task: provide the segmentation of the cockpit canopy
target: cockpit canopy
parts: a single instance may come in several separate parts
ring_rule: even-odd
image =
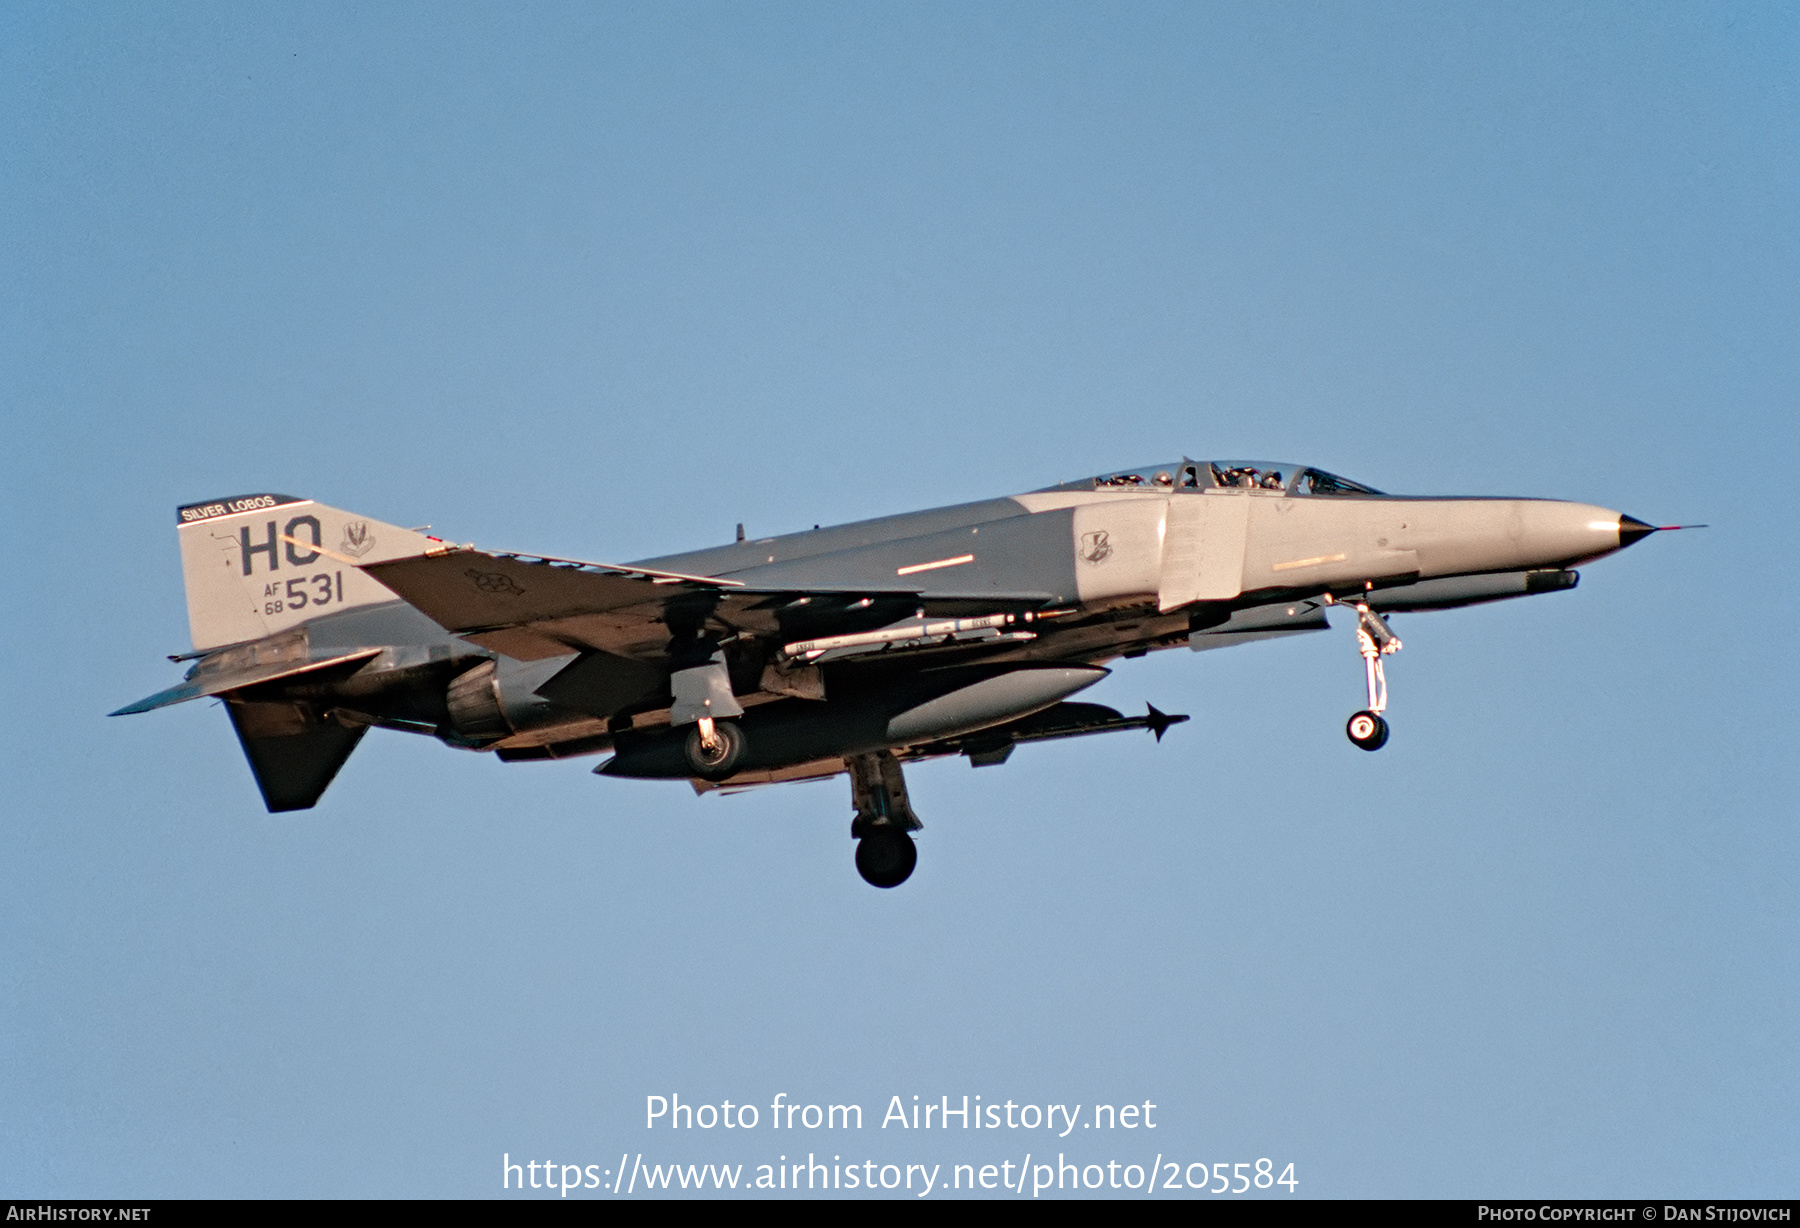
[[[1374,496],[1383,492],[1317,468],[1293,463],[1242,460],[1194,461],[1185,459],[1175,464],[1128,469],[1079,481],[1063,483],[1053,489],[1096,490],[1192,491],[1221,488],[1242,488],[1298,496]]]

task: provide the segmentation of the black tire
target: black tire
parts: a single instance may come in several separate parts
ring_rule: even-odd
[[[715,721],[714,728],[716,743],[711,750],[704,746],[699,728],[695,727],[687,739],[685,753],[688,764],[696,775],[708,780],[721,781],[732,775],[743,758],[746,748],[746,738],[740,727],[732,721]]]
[[[1366,751],[1373,752],[1383,747],[1388,740],[1390,731],[1387,723],[1383,717],[1371,711],[1365,710],[1352,715],[1347,724],[1346,733],[1353,744]]]
[[[916,844],[909,835],[901,832],[879,832],[865,836],[858,841],[855,857],[857,869],[866,882],[880,888],[894,888],[909,879],[917,863]]]

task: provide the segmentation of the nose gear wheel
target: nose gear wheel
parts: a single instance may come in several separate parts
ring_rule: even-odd
[[[1346,730],[1349,739],[1357,746],[1366,751],[1379,750],[1389,738],[1389,726],[1383,717],[1374,712],[1365,710],[1354,714],[1347,723]]]

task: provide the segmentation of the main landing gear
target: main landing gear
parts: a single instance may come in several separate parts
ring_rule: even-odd
[[[743,757],[746,741],[744,733],[735,722],[716,720],[710,717],[700,717],[688,737],[685,752],[689,767],[699,776],[707,780],[720,781],[732,775]]]
[[[847,757],[856,812],[850,832],[857,841],[855,860],[858,871],[869,884],[882,888],[896,887],[909,878],[917,863],[917,849],[910,833],[923,827],[908,802],[901,766],[892,752],[884,751]]]
[[[672,725],[694,724],[683,748],[689,769],[697,776],[714,782],[726,780],[737,771],[746,754],[746,737],[733,718],[743,716],[744,709],[735,699],[723,651],[704,643],[691,654],[700,663],[672,672],[670,683],[673,700],[670,717]],[[710,656],[699,656],[710,648]]]
[[[1361,749],[1372,752],[1384,746],[1389,739],[1389,726],[1382,714],[1387,704],[1387,688],[1382,657],[1397,653],[1403,646],[1379,614],[1372,611],[1365,600],[1354,605],[1358,616],[1356,631],[1360,654],[1365,661],[1368,707],[1349,718],[1345,729],[1350,741]]]

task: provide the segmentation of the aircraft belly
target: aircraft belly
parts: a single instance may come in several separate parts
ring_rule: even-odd
[[[514,749],[545,746],[608,734],[608,723],[594,718],[584,717],[529,729],[501,739],[492,744],[490,749]]]

